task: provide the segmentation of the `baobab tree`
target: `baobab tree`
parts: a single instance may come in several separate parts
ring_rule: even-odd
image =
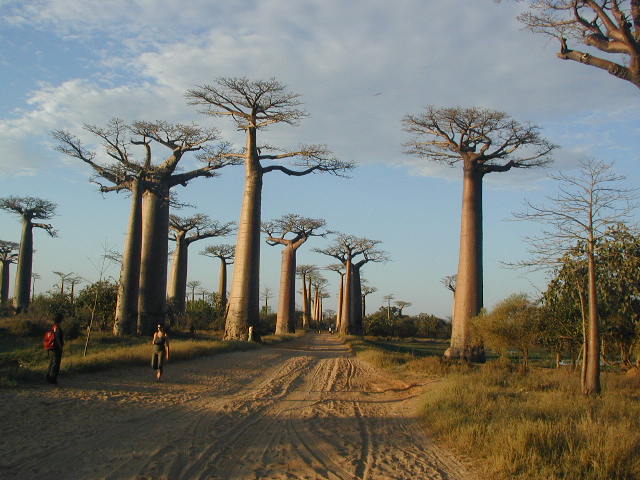
[[[353,167],[352,163],[336,160],[324,145],[305,145],[294,151],[277,153],[273,147],[258,144],[257,132],[271,125],[282,123],[290,125],[296,125],[306,114],[300,107],[301,103],[299,94],[288,92],[284,85],[274,79],[267,81],[251,81],[246,78],[228,78],[220,77],[213,84],[200,86],[187,92],[187,97],[191,104],[205,106],[204,113],[215,116],[228,116],[234,121],[238,129],[246,133],[246,146],[242,152],[234,154],[236,158],[245,161],[245,185],[236,248],[236,258],[224,338],[230,340],[246,340],[249,326],[258,320],[261,210],[261,196],[264,174],[277,171],[293,176],[301,176],[313,173],[324,172],[340,175]],[[289,166],[278,164],[267,164],[267,162],[292,159],[296,162]]]
[[[173,255],[173,264],[167,296],[176,314],[183,314],[185,310],[185,303],[188,263],[188,249],[192,243],[209,238],[228,235],[233,231],[234,223],[230,222],[225,223],[211,220],[206,214],[198,214],[188,217],[182,217],[175,215],[169,215],[169,226],[170,230],[169,239],[177,243]]]
[[[341,322],[341,315],[343,303],[344,295],[344,283],[345,269],[343,263],[338,263],[329,265],[325,268],[338,274],[339,276],[338,294],[338,298],[336,316],[336,327],[339,331]]]
[[[300,265],[296,267],[296,274],[302,281],[303,286],[302,290],[303,302],[303,327],[307,329],[310,325],[311,317],[311,285],[309,281],[310,275],[317,273],[318,268],[314,265],[304,264],[306,265]]]
[[[105,129],[89,125],[84,128],[103,141],[106,153],[112,162],[108,164],[100,164],[94,161],[95,153],[87,150],[76,137],[61,129],[52,133],[59,142],[58,150],[90,165],[98,177],[111,182],[112,186],[101,186],[102,192],[128,190],[132,192],[132,206],[128,237],[122,264],[121,281],[122,301],[117,308],[115,333],[131,333],[133,315],[137,311],[137,334],[148,334],[156,323],[164,323],[166,314],[166,297],[170,190],[177,185],[186,186],[193,178],[217,176],[216,170],[228,165],[237,163],[237,159],[224,157],[228,150],[228,144],[218,142],[219,135],[217,129],[205,129],[195,125],[174,124],[162,121],[150,122],[138,121],[128,125],[114,118]],[[204,166],[185,172],[175,173],[179,163],[188,152],[197,152],[196,157]],[[162,146],[171,152],[163,161],[153,163],[152,146]],[[127,149],[132,145],[142,147],[144,153],[142,161],[136,161]],[[128,135],[133,136],[132,140],[125,140]]]
[[[83,278],[77,275],[73,275],[68,279],[71,286],[70,289],[70,300],[72,304],[74,303],[75,293],[75,286],[83,282],[84,280]]]
[[[340,261],[345,267],[342,309],[340,316],[341,320],[339,329],[341,334],[352,334],[361,335],[363,331],[362,321],[360,268],[368,262],[382,262],[387,260],[386,254],[375,248],[381,241],[343,234],[338,234],[334,241],[330,246],[323,249],[315,249],[316,252],[333,257]],[[361,260],[355,261],[357,256],[362,256]]]
[[[313,295],[313,311],[312,318],[316,325],[317,326],[321,320],[321,312],[322,310],[321,305],[322,301],[323,295],[326,295],[326,286],[329,282],[317,271],[309,276],[310,283],[313,290],[312,297]]]
[[[551,227],[538,236],[527,238],[528,242],[531,246],[531,259],[516,265],[528,267],[533,266],[548,267],[561,264],[570,252],[578,245],[587,257],[587,270],[586,274],[587,294],[586,308],[588,320],[584,361],[586,368],[583,380],[582,390],[585,395],[595,395],[600,393],[600,361],[601,341],[600,322],[598,310],[598,284],[596,264],[596,244],[606,237],[607,229],[628,218],[632,209],[631,201],[636,197],[635,191],[621,186],[624,177],[614,173],[610,164],[594,160],[580,161],[580,176],[573,176],[561,173],[550,177],[560,183],[560,193],[547,205],[535,205],[527,201],[525,211],[514,215],[521,220],[531,220]]]
[[[454,166],[461,163],[463,170],[463,189],[459,259],[451,344],[445,353],[446,357],[483,361],[484,349],[473,347],[471,342],[470,319],[478,314],[483,306],[482,227],[482,183],[485,175],[496,172],[506,172],[514,168],[525,168],[542,167],[550,162],[549,155],[556,147],[540,136],[538,127],[519,123],[503,112],[480,108],[439,108],[428,106],[425,112],[417,115],[408,115],[403,119],[404,129],[414,137],[406,145],[408,153],[421,158]]]
[[[206,247],[200,254],[206,256],[213,258],[216,258],[220,260],[220,265],[218,289],[218,294],[220,311],[223,312],[226,310],[227,302],[227,266],[233,264],[235,256],[235,245],[221,244]]]
[[[413,304],[410,302],[399,300],[398,300],[394,302],[394,303],[398,309],[398,316],[401,317],[403,316],[403,309],[409,307]]]
[[[560,45],[560,51],[557,55],[560,59],[573,61],[603,70],[616,77],[628,82],[640,88],[640,0],[531,0],[529,10],[517,17],[529,30],[556,38]],[[585,46],[587,51],[574,50],[568,45],[572,41]]]
[[[73,272],[68,273],[64,273],[59,271],[53,271],[52,273],[60,278],[60,295],[64,295],[64,288],[65,282],[73,276],[76,274]]]
[[[32,273],[32,281],[31,298],[32,302],[35,295],[35,286],[36,280],[41,278],[39,274],[35,273]]]
[[[388,294],[383,297],[383,302],[384,300],[387,304],[387,321],[390,322],[391,320],[391,300],[395,299],[395,294]]]
[[[30,301],[30,293],[33,256],[33,228],[44,229],[50,236],[54,237],[58,234],[50,224],[34,222],[33,219],[46,220],[55,216],[56,204],[47,200],[29,196],[25,197],[10,196],[0,199],[0,209],[16,214],[22,219],[22,230],[14,289],[14,306],[17,313],[25,312],[28,308]]]
[[[324,236],[327,232],[323,230],[326,224],[325,220],[305,217],[295,214],[288,214],[276,219],[262,224],[262,230],[267,236],[266,241],[270,246],[283,245],[281,267],[281,272],[278,309],[275,334],[295,333],[295,289],[296,251],[312,236]]]
[[[362,281],[362,313],[363,319],[366,315],[366,296],[376,292],[378,289],[375,287],[367,285],[364,284],[364,278]]]
[[[10,277],[10,265],[18,260],[18,254],[19,244],[15,242],[0,240],[0,305],[4,306],[8,300]]]
[[[265,316],[269,314],[269,300],[274,297],[273,296],[273,292],[271,288],[266,286],[265,286],[260,294],[260,299],[264,300],[264,304],[263,311]]]
[[[188,281],[185,286],[192,290],[191,291],[191,303],[195,302],[195,291],[201,284],[201,282],[197,280],[192,280],[194,281]],[[186,298],[186,293],[185,296]]]

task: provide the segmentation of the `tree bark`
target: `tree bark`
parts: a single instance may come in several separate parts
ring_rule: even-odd
[[[341,318],[340,333],[346,335],[352,334],[351,315],[352,275],[352,263],[351,258],[347,258],[345,265],[345,280],[343,290],[343,301]]]
[[[452,321],[452,329],[451,344],[444,355],[449,358],[459,358],[472,361],[484,361],[483,352],[474,352],[471,344],[470,319],[479,314],[483,304],[482,265],[482,184],[483,174],[479,166],[474,163],[465,160],[463,188],[459,262],[457,275],[456,292],[454,298],[454,315]]]
[[[309,301],[308,297],[306,279],[306,275],[303,275],[302,279],[303,285],[303,328],[309,328],[310,321],[309,320],[310,313],[309,310]]]
[[[118,290],[114,327],[113,331],[114,335],[122,335],[133,334],[136,330],[136,325],[138,313],[138,303],[142,239],[142,189],[141,182],[138,178],[133,184],[131,191],[131,205],[128,229],[122,260],[120,279]]]
[[[33,226],[31,218],[23,217],[22,231],[14,290],[14,306],[17,313],[26,312],[29,306],[33,255]]]
[[[227,264],[225,258],[220,258],[221,263],[220,267],[219,278],[219,285],[218,294],[220,301],[222,312],[226,311],[227,301]]]
[[[351,314],[352,334],[357,335],[363,335],[363,330],[362,295],[360,272],[360,266],[356,264],[352,264],[352,279],[351,283],[352,287],[351,298]]]
[[[0,262],[0,305],[5,305],[8,300],[9,289],[10,273],[10,269],[11,261],[8,260]]]
[[[601,392],[600,375],[600,350],[601,342],[599,326],[599,319],[597,305],[596,277],[593,238],[589,240],[588,263],[588,299],[589,305],[588,340],[588,354],[586,360],[586,370],[585,383],[583,389],[584,395],[596,395]]]
[[[259,282],[261,213],[262,169],[259,162],[256,146],[256,128],[249,128],[247,138],[247,156],[245,160],[245,184],[241,215],[238,232],[232,285],[229,302],[229,310],[226,321],[224,339],[246,341],[248,333],[249,326],[257,326],[259,318]]]
[[[339,332],[341,328],[342,318],[342,312],[344,300],[344,294],[343,290],[344,286],[344,274],[340,274],[340,279],[338,299],[338,306],[336,315],[337,317],[336,324],[336,328]]]
[[[176,245],[173,256],[172,269],[169,283],[168,294],[168,298],[174,309],[177,314],[184,314],[186,309],[185,299],[187,288],[188,250],[189,245],[185,237],[185,232],[176,232]]]
[[[145,191],[143,195],[143,227],[140,278],[140,290],[138,308],[138,318],[137,333],[143,335],[148,335],[152,333],[156,324],[165,324],[167,309],[166,299],[169,221],[169,186],[163,183]]]
[[[281,273],[278,312],[276,322],[275,334],[291,333],[295,333],[295,305],[294,300],[295,284],[296,250],[293,244],[287,244],[282,251]]]

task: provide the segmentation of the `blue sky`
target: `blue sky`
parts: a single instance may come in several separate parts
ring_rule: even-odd
[[[402,143],[409,139],[400,126],[402,117],[432,104],[440,106],[481,106],[506,111],[519,121],[536,123],[550,140],[560,145],[552,170],[574,168],[579,157],[592,156],[615,162],[617,171],[627,176],[629,185],[638,185],[638,88],[590,68],[556,59],[557,45],[551,40],[525,32],[515,19],[526,2],[400,0],[396,1],[282,0],[236,1],[110,0],[0,0],[0,157],[0,195],[36,195],[59,204],[58,216],[53,221],[61,235],[53,239],[41,232],[36,234],[34,270],[43,276],[36,289],[50,288],[55,281],[54,270],[74,272],[93,280],[103,243],[121,251],[129,204],[125,195],[99,195],[86,168],[54,152],[49,133],[54,128],[67,128],[90,144],[94,141],[81,130],[83,122],[103,125],[111,118],[192,122],[219,128],[227,139],[241,145],[242,139],[227,120],[205,118],[183,100],[185,90],[223,76],[246,76],[253,79],[276,78],[301,95],[310,116],[298,127],[275,127],[263,133],[263,141],[289,148],[301,143],[325,143],[339,158],[359,163],[350,180],[320,175],[293,179],[273,172],[266,177],[263,196],[263,220],[291,213],[326,219],[330,229],[381,240],[392,262],[367,266],[362,273],[379,292],[369,298],[368,309],[378,308],[387,293],[413,303],[406,313],[426,312],[448,316],[452,298],[439,279],[456,272],[461,192],[460,171],[403,155]],[[525,198],[539,200],[554,192],[543,171],[518,171],[487,176],[484,201],[485,306],[490,307],[510,293],[544,288],[544,275],[504,269],[499,262],[527,258],[523,235],[537,231],[538,226],[507,221]],[[226,169],[220,178],[194,181],[187,189],[179,188],[179,198],[198,207],[176,213],[189,215],[200,211],[223,221],[238,220],[244,174],[238,167]],[[191,245],[190,276],[210,290],[217,287],[217,263],[196,253],[216,239]],[[261,284],[277,291],[280,259],[279,248],[263,244]],[[298,262],[322,266],[333,262],[310,251],[327,243],[314,238],[300,250]],[[0,212],[0,239],[17,241],[20,227],[12,215]],[[107,273],[117,278],[118,268],[113,265]],[[333,272],[326,272],[335,295]],[[234,243],[233,236],[219,242]]]

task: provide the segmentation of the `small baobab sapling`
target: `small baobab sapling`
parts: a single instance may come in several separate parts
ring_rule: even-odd
[[[44,229],[50,236],[55,237],[57,233],[50,224],[34,222],[33,220],[39,219],[44,220],[52,218],[55,214],[56,204],[47,200],[34,197],[17,197],[13,196],[0,199],[0,209],[16,214],[22,219],[22,232],[17,267],[16,278],[14,286],[14,306],[17,314],[27,310],[30,302],[31,277],[33,260],[33,228]]]
[[[482,226],[483,202],[482,184],[485,175],[496,172],[506,172],[512,169],[540,167],[550,163],[549,154],[557,147],[541,137],[538,127],[518,122],[505,113],[482,108],[439,108],[430,106],[421,114],[404,116],[403,122],[405,130],[414,137],[406,145],[406,152],[424,159],[452,166],[462,164],[463,174],[463,187],[459,260],[451,342],[445,354],[449,358],[459,358],[469,360],[484,360],[484,349],[472,345],[470,319],[479,314],[483,304]]]

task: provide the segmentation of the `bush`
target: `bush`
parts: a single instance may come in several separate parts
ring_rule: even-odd
[[[45,322],[26,319],[24,314],[19,316],[2,320],[2,326],[5,328],[12,334],[19,337],[41,337],[50,328],[49,324]]]

